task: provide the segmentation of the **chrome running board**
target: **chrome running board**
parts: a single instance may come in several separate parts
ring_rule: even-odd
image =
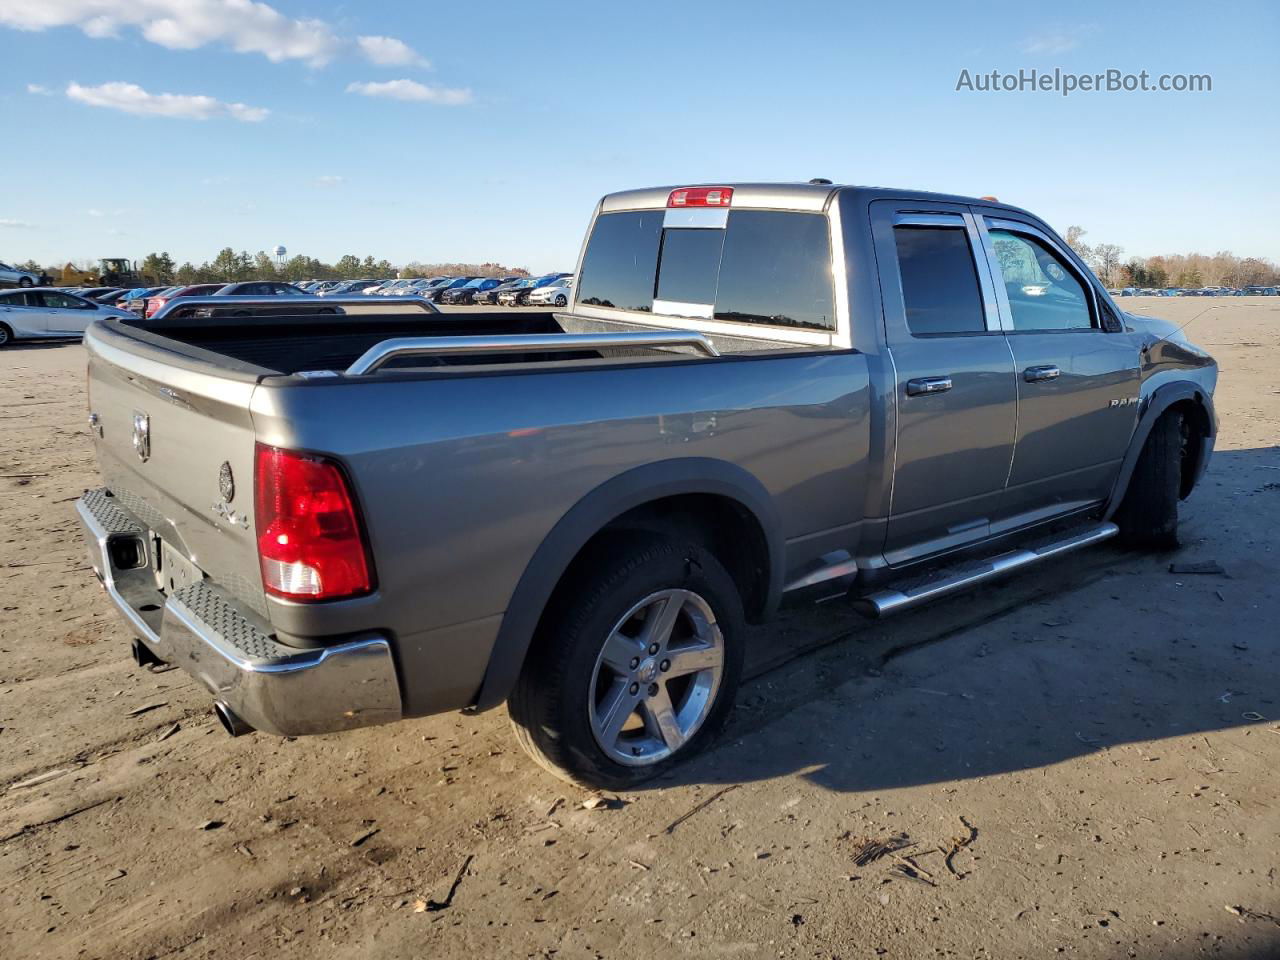
[[[857,612],[872,618],[881,618],[968,588],[978,583],[1028,567],[1041,561],[1110,539],[1120,531],[1114,523],[1106,522],[1064,538],[1044,543],[1033,548],[1018,549],[981,561],[960,571],[954,569],[941,571],[937,576],[906,589],[886,589],[855,599],[852,604]]]

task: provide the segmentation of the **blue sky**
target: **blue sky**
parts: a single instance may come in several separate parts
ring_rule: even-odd
[[[1021,2],[880,4],[784,2],[486,4],[482,10],[432,3],[211,0],[0,0],[0,109],[8,132],[0,166],[0,260],[56,261],[168,250],[179,260],[210,260],[223,245],[255,251],[276,245],[331,261],[347,252],[400,262],[497,260],[534,269],[571,269],[594,201],[609,191],[645,185],[827,177],[836,181],[994,195],[1038,212],[1061,231],[1073,223],[1133,254],[1222,250],[1280,259],[1280,191],[1277,187],[1280,7],[1272,2],[1044,5]],[[959,73],[1057,68],[1078,73],[1105,71],[1211,74],[1210,93],[957,93]]]

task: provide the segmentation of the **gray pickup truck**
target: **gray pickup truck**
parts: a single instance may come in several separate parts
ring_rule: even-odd
[[[616,788],[656,774],[704,745],[726,719],[741,674],[745,623],[766,620],[784,599],[839,595],[879,617],[1116,535],[1135,547],[1174,546],[1179,506],[1204,472],[1214,444],[1216,362],[1169,324],[1123,313],[1069,247],[1037,216],[993,200],[815,182],[635,190],[599,202],[579,258],[573,299],[565,310],[199,318],[179,301],[150,319],[101,320],[88,330],[90,420],[104,485],[78,502],[93,568],[137,635],[136,660],[180,664],[213,693],[217,713],[230,733],[316,734],[452,710],[482,711],[506,702],[518,738],[539,763],[576,782]]]

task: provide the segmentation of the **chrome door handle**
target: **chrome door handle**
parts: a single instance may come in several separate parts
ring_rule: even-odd
[[[1029,383],[1042,382],[1057,379],[1061,374],[1061,370],[1057,365],[1032,366],[1024,370],[1024,380]]]
[[[906,395],[913,396],[945,392],[952,389],[952,379],[948,376],[918,378],[909,380],[906,385]]]

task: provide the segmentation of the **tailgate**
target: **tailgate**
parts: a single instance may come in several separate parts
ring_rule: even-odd
[[[254,534],[253,487],[255,436],[249,405],[258,379],[251,374],[173,359],[166,352],[94,326],[84,338],[89,355],[88,384],[92,428],[98,463],[106,486],[132,514],[149,527],[161,566],[168,555],[170,568],[156,571],[159,588],[170,592],[169,578],[176,575],[178,587],[191,573],[185,559],[250,608],[266,616]]]

